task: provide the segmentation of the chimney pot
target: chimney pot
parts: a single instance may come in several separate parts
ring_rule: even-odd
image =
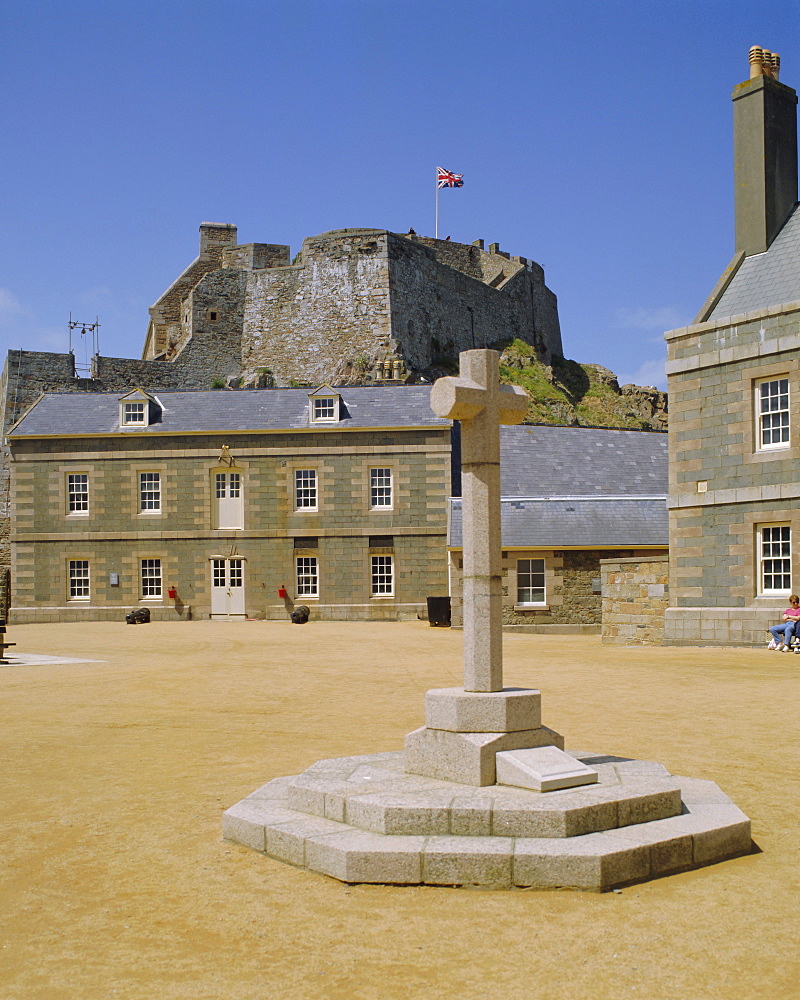
[[[763,49],[759,46],[752,46],[749,51],[750,74],[750,78],[753,79],[763,75]]]

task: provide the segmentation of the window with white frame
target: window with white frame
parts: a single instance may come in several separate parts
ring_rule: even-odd
[[[296,591],[298,597],[318,597],[319,592],[318,562],[316,557],[297,556],[296,561]]]
[[[162,595],[162,571],[160,559],[141,559],[141,595],[143,599],[152,598],[160,598]]]
[[[144,401],[129,401],[123,403],[122,421],[123,425],[144,425],[146,422],[146,411],[147,403]]]
[[[332,422],[337,421],[338,417],[337,410],[338,397],[332,396],[330,397],[316,397],[311,400],[312,410],[312,422]]]
[[[231,588],[241,588],[243,585],[243,564],[244,560],[240,558],[232,558],[228,560],[229,565],[228,574],[228,583]]]
[[[317,493],[317,474],[316,470],[310,469],[297,469],[295,472],[295,505],[296,509],[317,509],[318,504]]]
[[[790,447],[789,382],[787,377],[760,381],[755,384],[756,428],[757,450],[772,450]]]
[[[67,510],[69,514],[88,514],[89,510],[89,489],[88,474],[84,473],[67,474]]]
[[[393,555],[372,555],[371,560],[371,596],[378,597],[393,596]]]
[[[517,604],[524,605],[545,604],[545,559],[535,559],[527,558],[517,560]]]
[[[68,565],[68,574],[69,600],[88,600],[90,596],[90,573],[88,560],[69,560]]]
[[[391,508],[393,504],[392,491],[392,470],[386,467],[370,469],[370,508]]]
[[[229,498],[239,498],[241,494],[241,477],[239,472],[223,472],[215,474],[215,486],[216,496],[218,499]]]
[[[159,472],[150,471],[148,472],[140,472],[139,479],[140,512],[144,513],[161,512],[161,481]]]
[[[789,524],[771,524],[758,526],[759,568],[759,593],[766,596],[782,594],[791,592],[791,529]]]

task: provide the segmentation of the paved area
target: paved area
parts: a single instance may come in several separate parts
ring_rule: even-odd
[[[221,812],[272,778],[300,772],[319,759],[402,749],[403,736],[423,722],[425,689],[458,685],[461,673],[461,634],[423,624],[202,622],[129,626],[113,623],[9,627],[16,654],[91,661],[10,665],[0,668],[0,758],[2,762],[0,852],[0,995],[3,1000],[174,1000],[297,1000],[320,997],[338,1000],[476,1000],[494,996],[513,1000],[642,997],[652,1000],[795,998],[800,970],[796,944],[799,918],[797,711],[800,657],[760,650],[604,648],[596,637],[505,636],[506,683],[542,690],[542,721],[565,735],[569,744],[662,763],[672,772],[715,781],[753,820],[753,838],[763,852],[611,893],[478,891],[430,887],[349,886],[281,863],[220,839]]]

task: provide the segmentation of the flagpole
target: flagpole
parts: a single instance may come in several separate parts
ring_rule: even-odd
[[[439,218],[438,205],[438,194],[439,190],[438,175],[438,167],[437,170],[436,176],[435,199],[435,204],[436,208],[435,215],[435,238],[438,239],[438,222]]]

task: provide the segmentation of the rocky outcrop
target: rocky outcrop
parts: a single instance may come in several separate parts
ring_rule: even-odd
[[[627,384],[620,387],[616,375],[605,367],[595,364],[583,364],[563,358],[553,358],[550,364],[544,364],[528,345],[516,339],[504,349],[501,355],[501,378],[504,382],[519,384],[527,390],[532,399],[525,422],[577,426],[584,426],[663,431],[667,428],[667,394],[655,388]]]

